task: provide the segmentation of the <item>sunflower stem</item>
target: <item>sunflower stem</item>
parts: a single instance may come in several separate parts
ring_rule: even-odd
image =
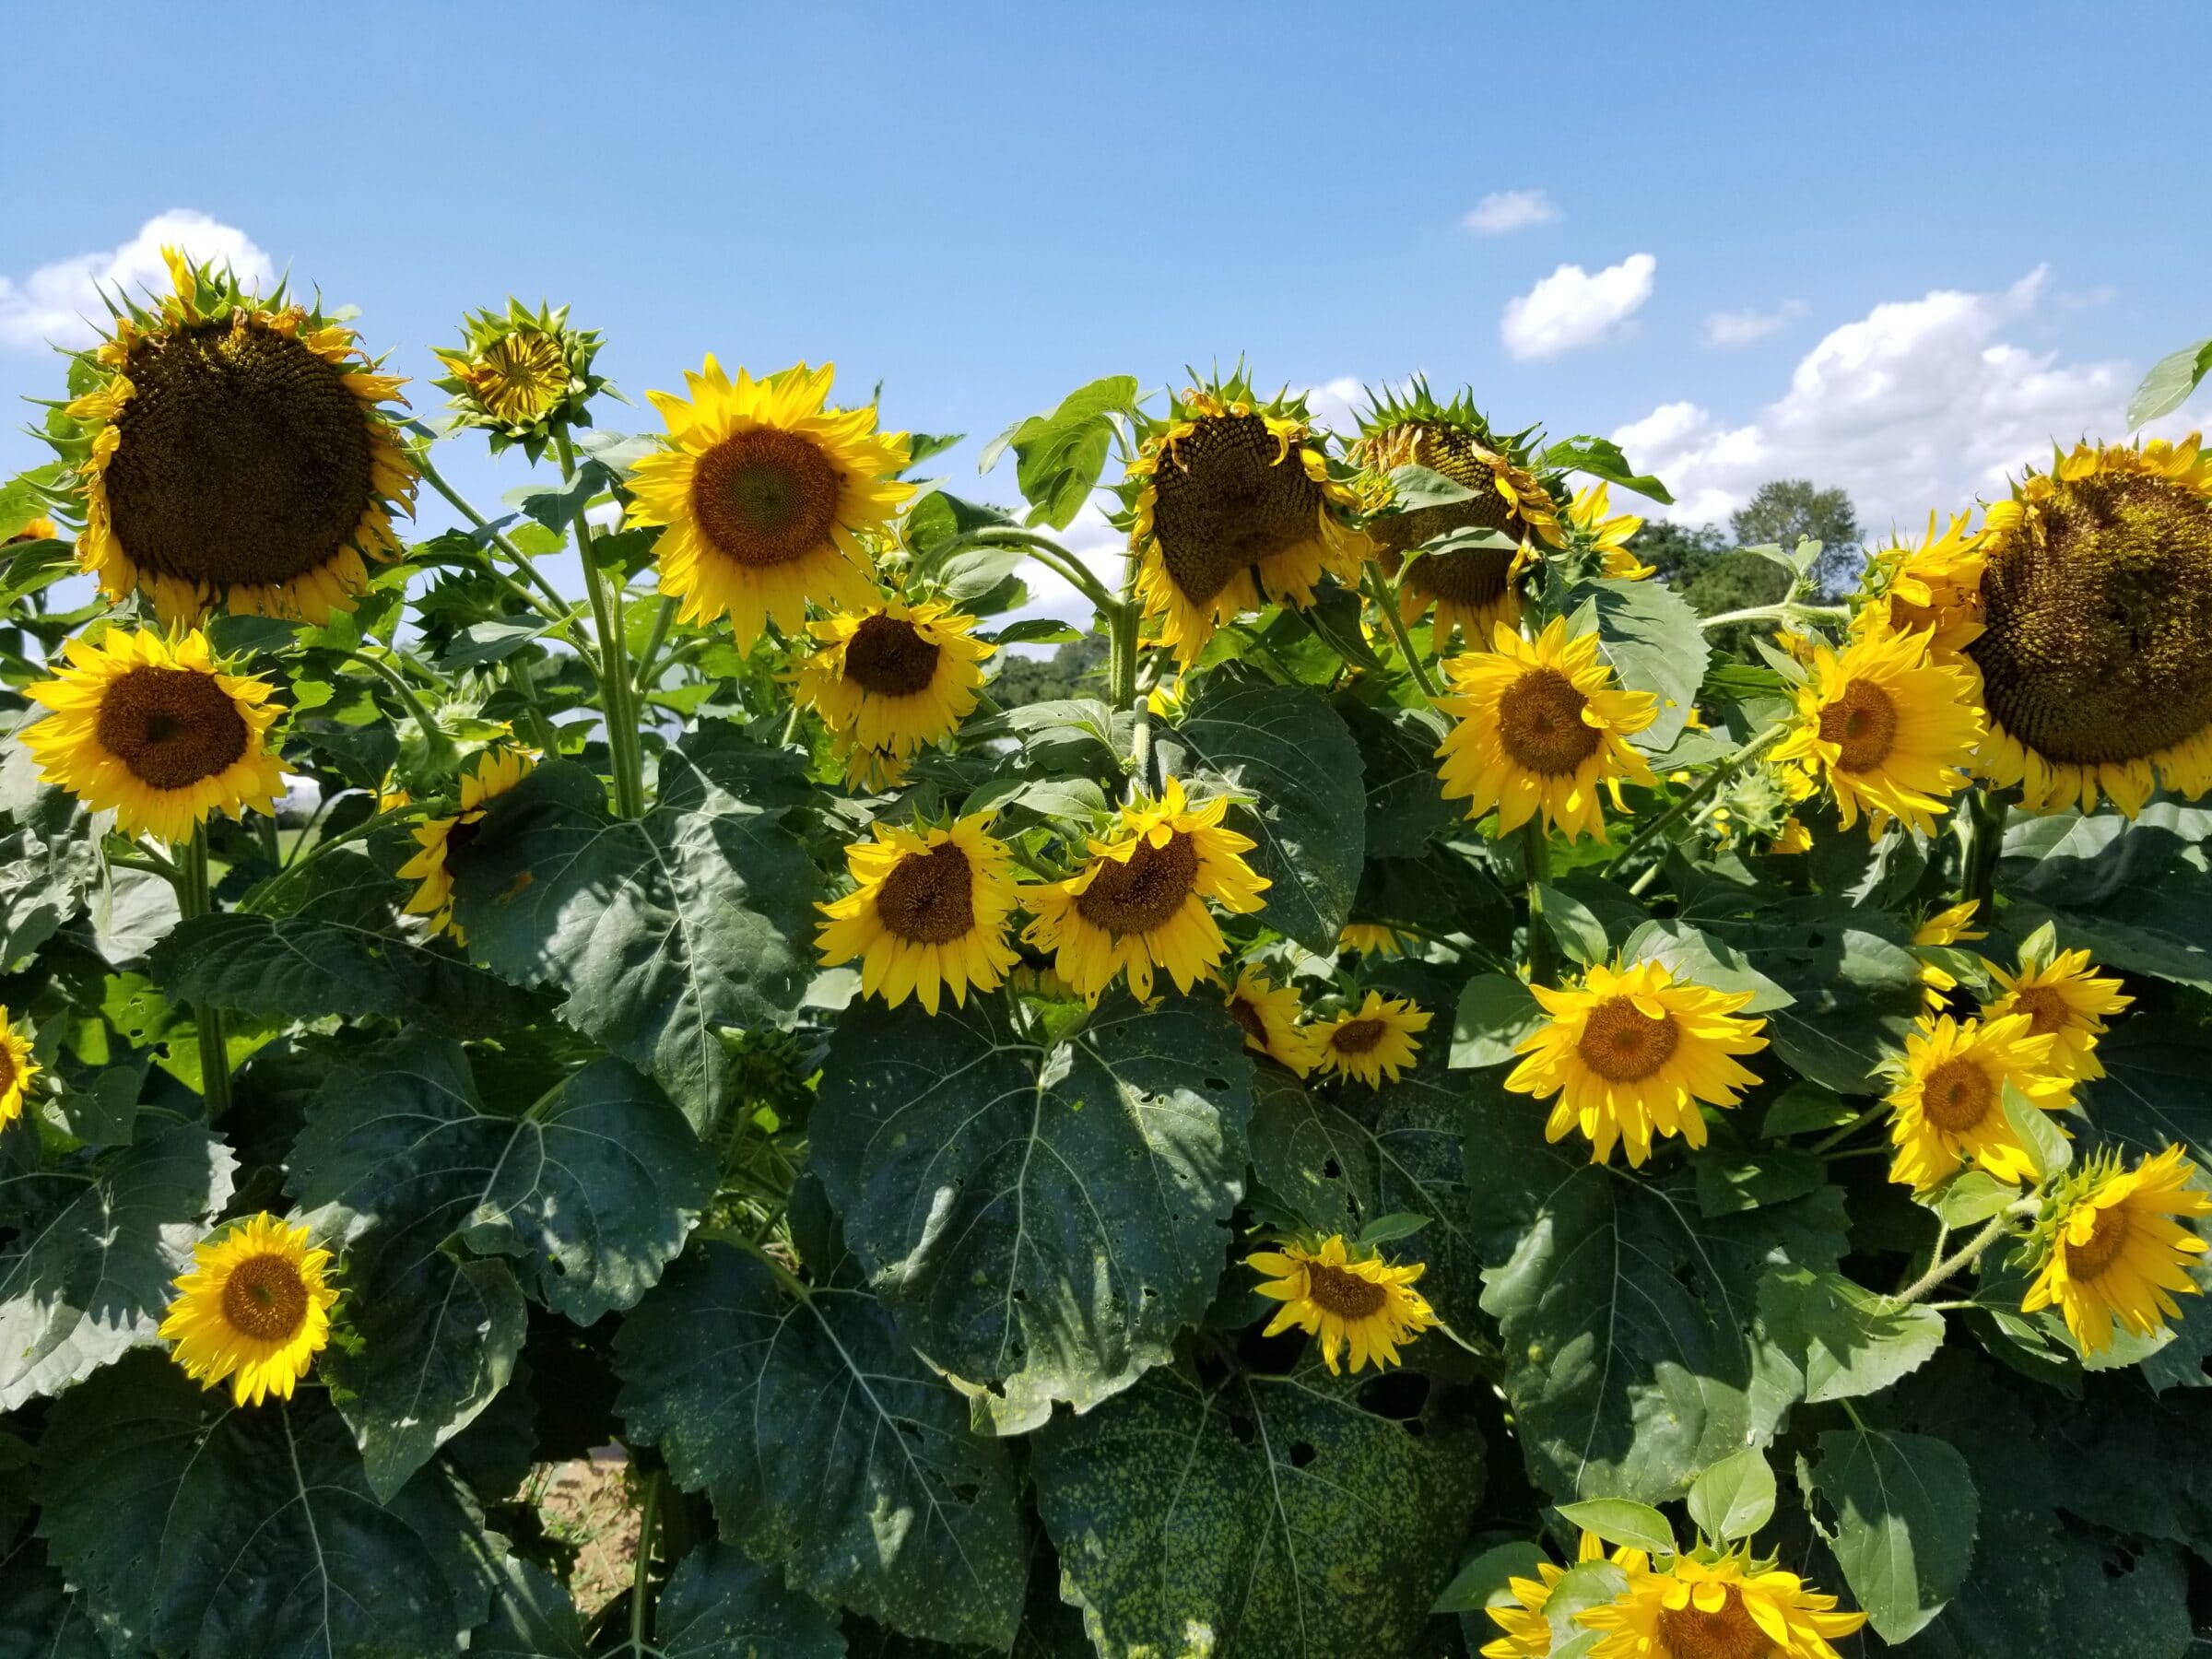
[[[1702,803],[1730,777],[1783,738],[1789,731],[1788,723],[1781,723],[1763,733],[1712,769],[1690,791],[1657,817],[1644,823],[1608,863],[1607,869],[1618,868]]]
[[[600,652],[600,687],[618,816],[636,818],[643,813],[642,756],[627,653],[622,585],[618,577],[612,581],[598,567],[586,508],[580,505],[574,516],[572,531],[594,620]],[[557,429],[555,439],[564,482],[573,482],[576,471],[573,449],[566,431]]]
[[[1733,624],[1802,621],[1841,623],[1849,620],[1849,607],[1807,606],[1791,602],[1742,608],[1700,618],[1700,627],[1704,632]]]
[[[552,619],[565,626],[571,621],[566,602],[531,559],[449,483],[429,459],[427,446],[416,453],[416,463],[423,478],[541,590],[548,608],[524,591],[524,596]]]
[[[1999,1212],[1970,1241],[1948,1258],[1937,1260],[1920,1278],[1889,1299],[1892,1304],[1900,1307],[1916,1303],[1964,1269],[1973,1265],[1987,1249],[2008,1232],[2010,1222],[2023,1214],[2033,1214],[2038,1205],[2035,1200],[2020,1200]]]
[[[648,1652],[645,1640],[650,1610],[649,1579],[664,1484],[662,1471],[656,1468],[644,1475],[640,1527],[629,1603],[629,1649],[634,1653]]]
[[[939,565],[955,553],[971,547],[1021,547],[1061,576],[1090,600],[1102,616],[1113,610],[1115,601],[1109,590],[1072,552],[1050,537],[1024,528],[1003,525],[988,525],[960,535],[937,554],[935,562]]]
[[[1865,1109],[1845,1124],[1818,1143],[1810,1149],[1813,1156],[1824,1155],[1888,1110],[1888,1102],[1885,1100]]]
[[[347,659],[360,663],[370,668],[394,691],[420,729],[426,744],[436,746],[443,735],[442,730],[403,677],[385,662],[361,650],[348,650],[344,654]]]
[[[227,1041],[220,1011],[206,1002],[195,1002],[192,1007],[202,1077],[202,1092],[209,1125],[218,1123],[229,1109],[230,1096]],[[201,822],[176,856],[174,887],[182,920],[188,920],[211,913],[213,910],[205,824]]]
[[[1558,983],[1558,947],[1543,912],[1542,888],[1549,875],[1550,842],[1540,816],[1531,818],[1522,829],[1528,915],[1528,965],[1530,984],[1549,987]]]
[[[654,683],[654,677],[660,670],[659,654],[672,627],[677,608],[677,600],[671,596],[663,596],[659,604],[653,627],[640,662],[635,679],[637,696],[641,704],[648,698]]]
[[[1959,893],[1960,900],[1976,901],[1981,915],[1989,914],[1997,862],[2001,853],[2006,810],[1986,787],[1975,787],[1967,794],[1969,836]]]
[[[1412,646],[1394,594],[1385,587],[1378,567],[1369,562],[1363,571],[1362,582],[1364,590],[1378,610],[1417,683],[1429,700],[1433,703],[1440,694]]]

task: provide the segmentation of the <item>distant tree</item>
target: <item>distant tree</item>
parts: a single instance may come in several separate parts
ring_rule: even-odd
[[[1093,634],[1061,644],[1050,658],[1007,653],[987,693],[1003,708],[1016,708],[1034,703],[1103,693],[1110,644],[1103,634]]]
[[[1650,520],[1631,537],[1628,547],[1641,561],[1654,568],[1659,578],[1678,590],[1684,589],[1712,562],[1730,549],[1724,533],[1711,526],[1692,526],[1664,520]]]
[[[1812,571],[1813,584],[1823,596],[1835,597],[1855,586],[1865,563],[1861,530],[1853,507],[1841,488],[1819,488],[1807,479],[1785,479],[1762,484],[1747,505],[1732,515],[1731,526],[1738,547],[1777,543],[1787,552],[1807,537],[1822,543],[1822,551]]]

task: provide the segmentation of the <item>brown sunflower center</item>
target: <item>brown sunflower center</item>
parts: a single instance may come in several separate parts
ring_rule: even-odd
[[[1268,1034],[1261,1012],[1255,1005],[1241,995],[1230,997],[1227,1006],[1229,1013],[1253,1041],[1265,1046],[1268,1040]],[[0,1077],[0,1090],[6,1088],[6,1077]]]
[[[877,889],[877,911],[883,926],[901,939],[924,944],[943,944],[965,936],[974,926],[972,871],[966,853],[955,843],[946,842],[924,853],[909,854],[897,864]]]
[[[846,477],[817,444],[804,434],[770,428],[756,428],[730,434],[699,457],[690,494],[700,531],[718,552],[741,564],[757,568],[773,567],[802,559],[830,542]]]
[[[1601,746],[1602,735],[1581,718],[1589,701],[1564,674],[1547,666],[1524,671],[1500,696],[1498,712],[1499,738],[1510,758],[1525,771],[1549,777],[1573,773]]]
[[[1087,921],[1116,936],[1150,932],[1172,919],[1194,888],[1199,858],[1190,834],[1176,830],[1161,846],[1141,839],[1127,860],[1099,859],[1092,880],[1076,901],[1077,910]]]
[[[1822,740],[1841,747],[1837,766],[1846,771],[1866,771],[1881,765],[1894,747],[1898,724],[1898,706],[1885,689],[1862,679],[1850,680],[1840,697],[1820,708],[1818,734]]]
[[[1708,1613],[1692,1605],[1677,1609],[1662,1607],[1656,1621],[1656,1630],[1668,1659],[1769,1659],[1775,1650],[1771,1639],[1757,1626],[1745,1605],[1739,1588],[1728,1585],[1721,1607]]]
[[[934,680],[941,647],[924,637],[912,622],[885,615],[871,615],[863,620],[844,649],[844,676],[876,696],[898,698],[912,696],[928,689]]]
[[[142,782],[158,790],[179,790],[221,773],[246,752],[251,730],[233,701],[211,675],[186,669],[138,665],[125,672],[102,690],[95,731],[100,744]]]
[[[2065,1030],[2070,1022],[2070,1009],[2062,995],[2050,986],[2032,986],[2020,988],[2015,994],[2012,1011],[2030,1015],[2031,1034],[2040,1035],[2054,1033]]]
[[[1385,1021],[1379,1018],[1369,1018],[1350,1020],[1335,1029],[1330,1038],[1331,1047],[1338,1052],[1355,1055],[1370,1053],[1380,1044],[1389,1029]]]
[[[1356,1273],[1324,1263],[1314,1262],[1307,1264],[1307,1298],[1324,1310],[1348,1321],[1369,1317],[1382,1311],[1388,1300],[1386,1288]]]
[[[2028,514],[1990,561],[1983,584],[1984,633],[1966,648],[1983,670],[1989,712],[2013,735],[2052,760],[2088,764],[2140,759],[2194,735],[2212,721],[2212,501],[2183,486],[2150,477],[2120,473],[2062,483]]]
[[[1984,1121],[1996,1099],[1996,1090],[1988,1075],[1970,1059],[1955,1058],[1940,1064],[1930,1072],[1923,1084],[1923,1111],[1927,1119],[1941,1129],[1955,1134],[1967,1132]]]
[[[2067,1272],[2077,1280],[2093,1280],[2102,1276],[2119,1256],[2127,1241],[2131,1224],[2124,1205],[2096,1209],[2090,1238],[2081,1243],[2065,1244]]]
[[[1589,1014],[1576,1052],[1590,1069],[1611,1083],[1638,1082],[1658,1072],[1675,1053],[1680,1042],[1680,1030],[1671,1012],[1654,1019],[1640,1009],[1630,996],[1612,996],[1599,1003]]]
[[[1505,594],[1510,569],[1515,556],[1512,550],[1481,548],[1422,556],[1406,571],[1405,585],[1418,596],[1442,600],[1472,608],[1494,604]]]
[[[309,1301],[309,1291],[296,1265],[284,1255],[265,1254],[246,1258],[231,1270],[223,1287],[222,1304],[225,1320],[233,1329],[259,1341],[284,1341],[296,1335],[303,1324]]]
[[[1407,464],[1424,466],[1475,492],[1466,499],[1378,518],[1370,529],[1390,569],[1406,552],[1453,530],[1474,527],[1499,530],[1521,538],[1528,528],[1497,486],[1498,470],[1505,462],[1460,428],[1445,424],[1411,421],[1363,441],[1358,449],[1360,463],[1382,471]],[[1497,550],[1480,550],[1417,561],[1406,580],[1416,590],[1471,603],[1496,598],[1502,591],[1512,554]]]
[[[377,503],[371,416],[342,371],[299,342],[241,315],[233,323],[206,324],[145,337],[131,348],[125,371],[134,391],[116,418],[120,441],[103,477],[114,534],[135,564],[159,574],[217,586],[280,584],[313,571],[345,550]]]
[[[1155,477],[1154,531],[1165,570],[1176,586],[1193,604],[1211,601],[1244,569],[1309,541],[1315,535],[1323,501],[1320,487],[1304,471],[1294,443],[1288,452],[1258,415],[1200,416],[1192,430],[1160,456]]]
[[[0,1096],[4,1096],[16,1086],[18,1077],[18,1070],[14,1054],[6,1042],[0,1042]]]
[[[535,421],[548,412],[567,388],[569,378],[567,361],[558,343],[548,335],[515,333],[494,342],[461,375],[484,410],[501,421],[523,424]]]

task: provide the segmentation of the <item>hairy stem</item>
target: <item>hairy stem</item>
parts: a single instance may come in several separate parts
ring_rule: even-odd
[[[1688,793],[1660,815],[1641,825],[1609,862],[1609,868],[1618,868],[1697,807],[1735,773],[1785,737],[1789,729],[1786,723],[1771,727],[1717,765]]]
[[[598,569],[594,547],[594,538],[585,507],[579,504],[571,528],[598,637],[601,669],[600,687],[618,816],[635,818],[643,812],[642,757],[627,654],[622,583]],[[564,481],[573,482],[576,473],[573,448],[565,431],[556,431],[555,440]]]
[[[210,1125],[219,1122],[231,1105],[226,1034],[220,1011],[207,1003],[194,1003],[192,1009],[202,1074],[202,1092]],[[209,914],[213,910],[205,824],[196,825],[192,839],[176,853],[174,888],[182,920]]]
[[[1411,674],[1426,697],[1433,702],[1440,693],[1412,645],[1393,593],[1385,585],[1378,566],[1371,563],[1364,568],[1362,582],[1364,591],[1379,611]]]
[[[1902,1306],[1918,1302],[1959,1272],[1973,1265],[1987,1249],[2008,1232],[2010,1222],[2021,1217],[2033,1215],[2038,1207],[2036,1199],[2024,1199],[2011,1205],[1991,1218],[1985,1227],[1952,1256],[1936,1261],[1923,1277],[1889,1299],[1894,1305]]]
[[[1530,984],[1549,987],[1556,984],[1558,977],[1557,945],[1543,912],[1542,887],[1549,876],[1550,842],[1540,815],[1529,819],[1522,830],[1528,915],[1528,965]]]

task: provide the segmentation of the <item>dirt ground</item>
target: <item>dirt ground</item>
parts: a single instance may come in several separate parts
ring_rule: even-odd
[[[536,1465],[525,1484],[524,1497],[537,1508],[547,1534],[578,1548],[571,1586],[579,1608],[589,1618],[627,1587],[632,1573],[641,1516],[629,1487],[628,1465],[618,1452],[609,1449],[586,1459]]]

